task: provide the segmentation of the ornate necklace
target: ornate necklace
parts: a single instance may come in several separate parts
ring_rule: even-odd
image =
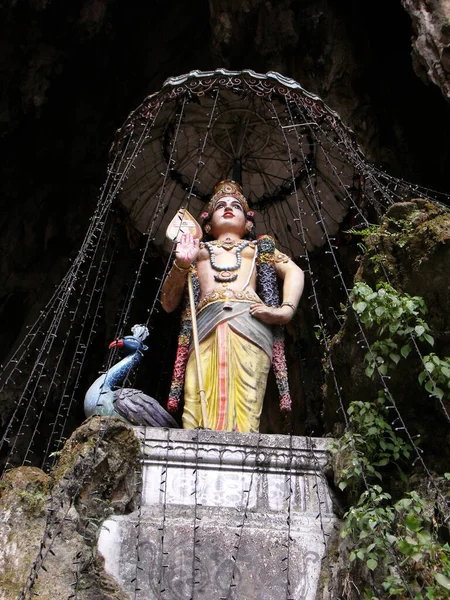
[[[241,253],[243,249],[251,244],[251,241],[246,240],[239,243],[235,242],[224,242],[220,244],[215,244],[219,247],[223,247],[228,250],[236,246],[236,261],[235,265],[223,266],[216,265],[214,245],[212,242],[205,242],[204,245],[207,249],[209,253],[211,266],[214,270],[220,272],[214,276],[215,281],[223,283],[235,281],[238,277],[238,273],[232,273],[240,268],[242,261]],[[225,243],[228,247],[229,243],[234,244],[228,248],[225,248]]]
[[[204,248],[206,243],[209,243],[217,247],[225,248],[223,250],[229,251],[234,248],[238,246],[242,243],[242,240],[232,240],[228,238],[224,240],[217,240],[219,241],[214,240],[210,242],[201,242],[200,248]],[[255,243],[250,241],[250,247],[255,248]]]
[[[217,241],[209,242],[215,246],[220,247],[227,251],[229,251],[234,248],[239,246],[242,243],[241,240],[219,240],[221,241]]]

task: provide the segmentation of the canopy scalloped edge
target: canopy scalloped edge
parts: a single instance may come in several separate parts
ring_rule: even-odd
[[[343,123],[338,113],[330,108],[320,97],[306,90],[295,80],[284,76],[272,70],[265,74],[257,73],[250,69],[244,69],[240,71],[232,71],[222,68],[211,71],[192,70],[188,73],[169,78],[164,82],[161,90],[147,96],[137,108],[129,114],[125,122],[116,132],[116,137],[110,149],[111,155],[120,150],[120,141],[130,128],[135,120],[150,118],[153,111],[163,101],[167,99],[173,99],[189,90],[193,94],[203,95],[217,84],[227,87],[244,82],[258,95],[269,95],[272,91],[286,97],[301,97],[310,101],[318,112],[332,120],[333,126],[342,130],[350,139],[354,150],[364,157],[364,153],[357,142],[354,131]],[[228,78],[228,82],[220,81],[220,77]],[[261,85],[265,82],[271,81],[271,85]]]
[[[214,71],[203,72],[199,70],[193,70],[186,74],[169,78],[163,83],[162,90],[168,87],[174,87],[185,84],[191,79],[203,77],[204,78],[217,77],[219,74],[227,77],[238,77],[243,75],[255,79],[262,81],[269,79],[274,80],[275,83],[285,86],[293,90],[296,90],[315,101],[319,101],[325,108],[337,118],[340,119],[339,115],[324,103],[320,97],[311,93],[306,90],[297,82],[293,79],[286,77],[275,71],[270,71],[265,74],[261,74],[249,69],[244,69],[240,71],[232,71],[221,68]]]

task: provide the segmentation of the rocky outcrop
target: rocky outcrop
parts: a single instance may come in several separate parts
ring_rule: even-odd
[[[432,82],[440,88],[445,98],[450,102],[450,3],[446,0],[402,0],[402,4],[411,17],[413,29],[412,45],[413,49],[412,53],[413,65],[416,74],[426,83]]]
[[[428,345],[419,346],[422,355],[434,352],[441,357],[450,356],[450,291],[447,274],[450,270],[450,210],[420,199],[393,205],[386,214],[378,230],[364,239],[366,250],[354,280],[366,282],[374,290],[377,284],[388,281],[398,292],[423,297],[428,309],[424,319],[430,326],[435,342],[433,349]],[[409,355],[408,360],[400,361],[395,371],[389,374],[389,387],[412,434],[420,434],[422,447],[429,462],[433,463],[437,470],[445,467],[447,443],[436,445],[436,439],[448,439],[448,424],[438,401],[430,398],[418,382],[418,375],[424,368],[419,355],[414,351]],[[344,325],[331,341],[331,361],[340,386],[340,393],[345,407],[353,400],[372,400],[376,397],[377,383],[366,377],[364,357],[367,350],[354,314],[348,311]],[[325,427],[336,434],[340,433],[340,406],[329,365],[325,365],[326,370],[325,403]],[[376,340],[376,331],[367,330],[366,334],[369,344]],[[450,411],[450,405],[447,400],[446,410]]]
[[[436,205],[419,198],[411,201],[395,204],[388,210],[379,227],[364,236],[365,251],[355,278],[355,282],[363,282],[376,289],[377,284],[389,282],[398,292],[425,298],[428,310],[424,318],[431,327],[435,342],[433,347],[419,341],[418,346],[422,356],[432,351],[442,358],[450,355],[450,288],[447,274],[450,268],[450,211],[446,207]],[[424,368],[417,351],[413,350],[405,360],[401,359],[394,369],[389,370],[386,382],[393,399],[386,414],[381,414],[393,428],[401,440],[408,440],[404,428],[414,437],[429,471],[425,474],[414,452],[410,460],[388,461],[380,469],[380,480],[367,471],[354,490],[349,483],[342,494],[338,489],[340,478],[348,466],[349,457],[355,459],[349,448],[341,447],[339,452],[333,455],[333,473],[329,473],[342,506],[354,509],[361,493],[366,491],[365,485],[379,484],[396,501],[412,490],[423,499],[427,516],[443,523],[441,544],[445,543],[448,535],[444,523],[448,508],[445,504],[448,486],[439,474],[445,472],[450,458],[448,448],[450,399],[446,389],[442,404],[432,397],[418,384],[418,374]],[[378,389],[382,388],[379,378],[370,379],[365,372],[365,356],[367,349],[353,311],[348,310],[342,328],[330,341],[330,360],[324,360],[326,375],[324,414],[326,428],[339,436],[344,428],[342,412],[333,377],[335,373],[339,386],[339,393],[345,407],[356,401],[370,403],[374,408]],[[341,538],[337,532],[330,542],[328,561],[322,568],[325,585],[319,597],[325,599],[343,597],[349,600],[358,600],[363,590],[370,586],[380,590],[376,597],[385,598],[382,581],[388,574],[381,565],[374,571],[370,571],[365,560],[351,559],[350,551],[364,544],[360,539]],[[407,578],[425,580],[425,568],[419,560],[413,569],[408,570]],[[375,329],[363,327],[367,340],[371,343],[380,338]],[[439,495],[431,483],[430,474],[442,487]],[[375,432],[378,426],[375,409],[372,414]],[[402,423],[397,417],[394,401],[402,417]],[[395,334],[387,334],[383,337],[395,338]],[[344,515],[345,507],[339,515]]]
[[[447,274],[450,267],[450,212],[447,207],[436,205],[421,199],[416,199],[409,202],[400,202],[391,207],[384,218],[378,232],[366,238],[367,253],[355,277],[356,281],[364,281],[373,287],[378,283],[387,279],[399,291],[423,297],[428,308],[427,319],[436,335],[445,341],[445,336],[450,333],[450,293]]]
[[[118,419],[93,417],[75,431],[62,450],[58,464],[50,476],[35,467],[20,467],[7,472],[1,484],[0,508],[2,516],[0,522],[0,600],[15,600],[22,592],[31,589],[43,599],[67,598],[75,593],[80,600],[128,600],[128,596],[104,570],[102,558],[96,554],[96,543],[103,521],[112,514],[124,514],[133,510],[136,491],[136,470],[139,464],[139,443],[131,428]]]

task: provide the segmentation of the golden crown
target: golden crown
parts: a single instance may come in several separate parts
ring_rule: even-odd
[[[208,213],[211,215],[218,201],[222,198],[228,196],[236,198],[241,204],[245,212],[247,213],[249,209],[247,201],[243,193],[242,187],[236,182],[232,180],[223,180],[216,184],[214,188],[212,197],[208,205]]]

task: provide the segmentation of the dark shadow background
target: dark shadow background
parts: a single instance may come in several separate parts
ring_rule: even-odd
[[[32,323],[66,270],[81,244],[106,174],[109,148],[116,130],[145,96],[160,89],[165,79],[194,69],[209,70],[220,67],[266,72],[273,69],[298,81],[306,89],[319,95],[353,129],[367,157],[396,176],[442,191],[450,191],[449,150],[450,110],[439,89],[420,82],[411,65],[411,22],[399,1],[383,0],[363,6],[354,0],[255,1],[236,8],[231,0],[210,0],[134,3],[124,0],[76,0],[66,3],[26,0],[2,4],[0,26],[0,183],[0,355],[4,361],[24,332],[24,325]],[[297,324],[288,331],[290,360],[295,362],[296,389],[309,380],[310,398],[299,401],[294,419],[320,434],[320,350],[315,348],[306,299]],[[139,250],[130,248],[119,218],[117,225],[118,251],[113,289],[109,290],[109,308],[97,335],[97,347],[92,356],[92,374],[97,372],[113,327],[114,298],[119,306],[124,296],[126,275],[138,259]],[[169,376],[165,361],[173,359],[175,333],[172,320],[163,314],[158,320],[160,345],[149,353],[137,383],[163,400]],[[156,254],[148,265],[132,317],[140,322],[164,259]],[[324,303],[339,307],[339,294],[323,282]],[[351,281],[356,251],[345,249],[342,258]],[[4,426],[10,415],[9,404],[0,400],[0,415]],[[276,416],[264,416],[266,430],[279,427]],[[70,427],[77,426],[83,417],[80,407],[75,409]],[[317,368],[299,370],[306,359],[315,361]],[[318,268],[327,271],[326,258],[317,256]]]

